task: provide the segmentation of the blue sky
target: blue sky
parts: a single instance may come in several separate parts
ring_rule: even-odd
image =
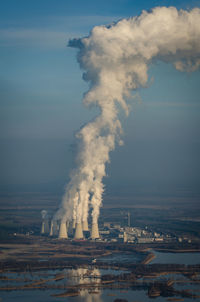
[[[81,103],[82,95],[88,88],[87,84],[82,79],[82,73],[76,61],[76,50],[65,47],[70,38],[86,36],[93,26],[110,23],[117,20],[139,14],[144,9],[148,10],[156,6],[175,6],[179,9],[189,9],[196,6],[200,8],[200,1],[140,1],[136,0],[86,1],[59,0],[55,1],[48,0],[38,1],[8,0],[1,1],[0,18],[0,111],[1,129],[0,133],[1,151],[1,190],[30,186],[38,186],[46,188],[51,186],[62,190],[64,184],[68,179],[70,170],[74,165],[74,159],[76,151],[76,142],[74,135],[79,128],[96,115],[98,111],[85,109]],[[177,72],[170,64],[158,63],[150,67],[148,87],[138,91],[142,103],[133,102],[130,115],[127,120],[122,114],[124,133],[124,146],[116,149],[111,155],[111,162],[107,169],[108,176],[105,181],[108,192],[116,191],[119,187],[122,193],[131,192],[133,186],[143,187],[145,186],[160,187],[178,186],[191,188],[196,192],[199,186],[199,175],[200,127],[199,123],[200,117],[200,87],[199,83],[200,75],[199,71],[189,74]]]

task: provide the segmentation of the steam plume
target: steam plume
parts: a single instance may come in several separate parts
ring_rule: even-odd
[[[43,220],[48,218],[48,214],[46,210],[42,210],[41,213],[42,218]]]
[[[89,36],[81,39],[70,40],[68,45],[79,49],[77,58],[81,68],[85,71],[82,78],[90,83],[90,90],[84,95],[83,103],[87,106],[98,106],[100,113],[96,118],[81,129],[77,135],[80,146],[78,158],[78,167],[73,171],[59,210],[55,216],[64,220],[75,219],[78,224],[88,219],[88,207],[92,207],[93,224],[97,222],[104,189],[102,179],[106,175],[105,166],[109,159],[109,154],[115,147],[116,143],[121,144],[120,134],[122,133],[121,124],[118,118],[119,106],[128,114],[129,110],[126,100],[130,97],[130,92],[140,87],[145,87],[148,80],[148,68],[149,64],[158,60],[172,63],[178,71],[194,71],[200,66],[200,9],[196,8],[190,11],[178,10],[173,7],[158,7],[149,12],[143,11],[140,16],[122,20],[112,25],[94,27]]]

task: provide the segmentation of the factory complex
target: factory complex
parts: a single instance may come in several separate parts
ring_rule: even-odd
[[[176,241],[180,242],[184,241],[190,243],[191,243],[191,239],[187,237],[179,237],[174,235],[161,232],[151,231],[146,225],[144,228],[138,227],[134,227],[130,226],[130,218],[128,214],[128,226],[121,226],[118,222],[116,225],[115,223],[105,222],[99,227],[97,223],[93,223],[88,226],[88,222],[76,223],[73,220],[71,223],[61,222],[54,220],[49,221],[49,219],[45,219],[42,221],[41,234],[55,238],[61,239],[80,240],[94,240],[100,242],[117,242],[132,243],[141,244],[157,242],[158,243]]]

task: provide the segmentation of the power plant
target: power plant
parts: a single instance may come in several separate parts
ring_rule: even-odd
[[[93,223],[92,225],[91,234],[91,239],[98,239],[99,238],[99,234],[98,225],[97,223]]]
[[[82,223],[77,223],[76,226],[75,232],[74,239],[83,239],[84,237],[83,236]]]
[[[53,236],[57,236],[58,234],[58,225],[56,220],[53,220]]]
[[[42,219],[41,232],[39,232],[43,235],[47,235],[50,237],[56,237],[60,239],[68,239],[68,227],[69,229],[69,234],[70,238],[72,238],[76,240],[81,240],[85,238],[89,238],[93,240],[98,239],[100,238],[99,233],[99,229],[97,221],[96,223],[92,222],[91,227],[92,228],[89,228],[87,219],[81,222],[79,222],[75,223],[75,219],[72,220],[71,223],[64,221],[55,220],[53,217],[50,222],[50,228],[49,225],[49,219],[45,218]]]
[[[43,219],[42,222],[41,230],[41,234],[49,234],[49,223],[48,219]]]
[[[85,231],[89,231],[88,225],[88,221],[86,220],[82,222],[82,230]]]
[[[45,234],[45,224],[43,219],[41,229],[41,234]]]
[[[57,236],[58,234],[58,228],[57,221],[52,219],[51,222],[50,227],[50,231],[49,236]]]
[[[127,220],[124,224],[124,216],[118,219],[118,223],[108,222],[100,223],[100,229],[97,221],[93,219],[89,220],[89,228],[87,220],[77,222],[74,230],[73,225],[73,219],[69,224],[69,221],[63,220],[55,220],[55,218],[51,218],[50,229],[49,233],[46,232],[49,230],[49,218],[42,218],[41,235],[48,235],[52,238],[75,240],[89,240],[101,242],[108,242],[141,243],[162,242],[165,240],[169,241],[170,235],[163,235],[162,233],[150,231],[147,227],[143,228],[135,227],[131,226],[131,213],[127,211]],[[121,211],[119,215],[123,214]],[[67,235],[69,230],[69,236]]]
[[[76,221],[77,220],[73,219],[72,224],[72,228],[75,229],[76,225]]]
[[[60,225],[59,233],[58,238],[61,239],[67,239],[68,238],[67,229],[66,222],[61,222]]]
[[[50,232],[49,227],[49,222],[48,218],[44,220],[44,228],[45,234],[49,234],[49,230]]]
[[[49,236],[53,236],[53,220],[51,220],[50,229],[50,231]]]

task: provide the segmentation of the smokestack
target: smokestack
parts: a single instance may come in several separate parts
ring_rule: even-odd
[[[45,232],[45,223],[43,219],[41,229],[41,234],[44,234]]]
[[[83,231],[89,231],[88,225],[88,221],[86,220],[82,222],[82,227]]]
[[[95,239],[99,238],[99,234],[98,225],[97,223],[93,223],[92,225],[91,234],[91,239]]]
[[[129,106],[125,101],[132,96],[131,91],[147,86],[148,80],[148,68],[154,62],[160,61],[173,64],[177,70],[191,72],[197,70],[200,66],[200,23],[200,8],[195,8],[190,11],[178,10],[174,7],[156,7],[150,12],[145,11],[138,17],[120,20],[108,26],[96,26],[86,38],[69,40],[68,46],[80,49],[77,55],[81,67],[84,71],[84,80],[88,81],[90,88],[84,96],[83,103],[87,106],[96,105],[99,109],[99,115],[83,127],[77,134],[82,147],[78,156],[80,165],[71,173],[70,181],[66,188],[60,208],[56,214],[57,220],[66,216],[69,221],[73,217],[80,219],[87,213],[89,204],[92,208],[92,216],[98,219],[104,190],[103,179],[106,175],[106,165],[109,161],[109,153],[115,149],[116,143],[123,145],[120,135],[122,131],[121,124],[118,115],[120,106],[128,116]],[[94,235],[98,238],[98,225]]]
[[[76,225],[75,236],[74,234],[74,239],[82,239],[83,237],[82,224],[81,223],[77,223]]]
[[[61,222],[59,231],[59,235],[58,238],[60,239],[64,239],[68,238],[67,231],[66,222]]]

